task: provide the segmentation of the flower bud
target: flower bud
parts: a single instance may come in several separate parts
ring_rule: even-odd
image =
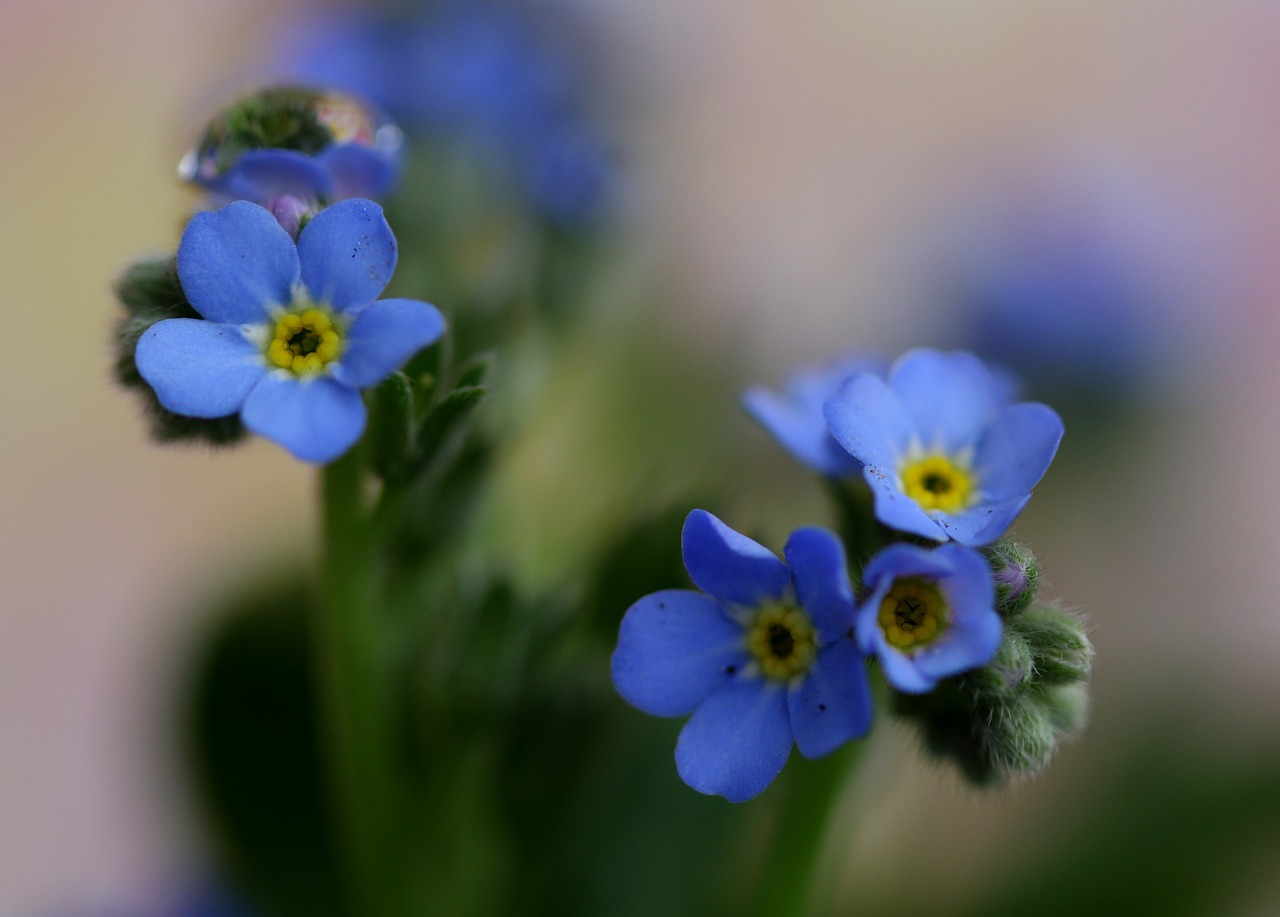
[[[1090,707],[1090,697],[1087,683],[1078,682],[1071,684],[1060,685],[1049,688],[1042,692],[1041,701],[1060,739],[1074,738],[1082,733],[1088,722]]]
[[[280,225],[296,241],[300,232],[306,221],[315,215],[316,209],[314,205],[291,195],[281,195],[267,200],[264,206],[270,211]]]
[[[996,609],[1004,618],[1019,614],[1034,600],[1039,582],[1039,566],[1035,555],[1025,546],[1017,542],[1006,540],[984,547],[983,552],[991,567],[996,586]]]
[[[1045,685],[1061,685],[1087,681],[1091,675],[1094,650],[1083,623],[1071,613],[1052,606],[1038,604],[1032,606],[1011,622],[1012,628],[1024,638],[1029,646],[1034,660],[1035,676],[1038,683]]]
[[[1026,640],[1016,633],[1006,630],[995,656],[987,665],[965,675],[965,683],[970,689],[981,695],[995,698],[1011,696],[1026,690],[1028,676],[1033,674],[1035,667],[1032,651]]]
[[[983,710],[974,711],[980,714],[974,718],[976,736],[984,760],[998,782],[1002,782],[1012,776],[1030,776],[1046,766],[1056,750],[1058,738],[1053,719],[1036,694],[1027,694],[1022,696],[992,703]]]

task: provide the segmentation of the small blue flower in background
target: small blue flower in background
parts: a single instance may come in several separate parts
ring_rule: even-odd
[[[306,201],[330,202],[347,199],[383,197],[400,177],[403,139],[400,129],[366,103],[342,93],[281,86],[240,100],[212,121],[197,144],[181,161],[178,174],[185,180],[200,185],[221,201],[247,200],[266,205],[273,199],[285,196]]]
[[[583,99],[585,83],[563,31],[533,15],[528,7],[498,2],[450,2],[397,16],[359,11],[301,23],[288,35],[282,68],[290,78],[334,86],[370,99],[393,116],[411,133],[464,141],[503,166],[521,186],[536,210],[551,221],[570,226],[588,223],[605,214],[616,179],[615,167],[602,139],[586,117]]]
[[[995,609],[995,589],[989,565],[979,552],[953,543],[930,549],[900,543],[887,547],[872,558],[863,572],[863,586],[870,592],[857,611],[856,635],[860,650],[879,659],[889,684],[901,691],[911,693],[930,692],[940,680],[985,665],[994,657],[1002,638],[1002,621]]]
[[[968,314],[967,339],[975,350],[1007,364],[1045,390],[1080,389],[1105,392],[1111,397],[1132,388],[1151,367],[1156,335],[1145,333],[1143,318],[1152,318],[1162,294],[1158,284],[1110,234],[1098,230],[1075,232],[1046,218],[1021,222],[1009,228],[1006,236],[989,239],[986,248],[968,258],[959,281],[960,303]]]
[[[679,776],[694,789],[739,803],[760,794],[783,768],[794,743],[805,757],[817,758],[868,732],[873,710],[865,665],[851,638],[855,609],[842,544],[833,534],[817,527],[794,531],[785,546],[785,564],[767,549],[700,509],[687,516],[682,535],[683,559],[692,580],[703,591],[665,590],[642,598],[625,613],[612,661],[613,682],[623,698],[643,711],[660,716],[693,715],[682,730],[675,750]]]
[[[975,547],[995,541],[1016,518],[1054,457],[1063,433],[1062,421],[1053,410],[1039,403],[1008,404],[1008,379],[994,373],[973,354],[921,348],[907,352],[895,362],[886,380],[865,372],[850,379],[826,402],[825,415],[831,435],[864,466],[863,475],[874,493],[876,518],[893,529],[940,541],[952,540]]]
[[[380,382],[419,350],[441,338],[445,322],[435,306],[409,299],[377,300],[395,270],[396,242],[378,204],[365,200],[349,200],[324,209],[304,227],[296,243],[268,210],[248,202],[235,202],[219,210],[197,214],[186,227],[177,256],[178,275],[189,302],[205,319],[176,318],[157,322],[140,337],[136,353],[137,368],[167,410],[190,417],[215,418],[238,413],[248,430],[277,442],[305,462],[326,463],[345,453],[361,437],[367,417],[360,390]]]
[[[849,356],[816,366],[804,368],[789,376],[780,392],[761,386],[750,388],[742,398],[743,408],[794,457],[803,464],[829,477],[842,477],[859,473],[863,466],[833,438],[827,426],[823,411],[826,401],[849,379],[862,372],[884,375],[883,361],[860,356]]]

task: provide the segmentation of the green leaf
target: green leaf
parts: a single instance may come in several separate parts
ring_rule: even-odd
[[[404,372],[395,372],[373,390],[370,397],[370,421],[367,439],[371,446],[371,460],[375,472],[384,479],[395,477],[410,456],[414,418],[414,384]]]
[[[321,766],[321,743],[306,615],[310,599],[303,586],[310,579],[303,571],[294,570],[274,584],[250,590],[227,603],[199,652],[186,708],[188,749],[199,793],[233,880],[271,914],[324,917],[343,914],[333,827],[327,819],[327,798]]]

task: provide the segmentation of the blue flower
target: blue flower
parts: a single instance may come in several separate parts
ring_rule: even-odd
[[[743,408],[798,461],[829,477],[844,477],[860,472],[863,466],[831,436],[823,412],[825,402],[849,379],[863,371],[881,375],[885,372],[881,361],[861,356],[848,356],[817,366],[803,368],[790,376],[780,392],[761,386],[750,388],[742,398]]]
[[[282,54],[289,77],[335,86],[371,99],[412,132],[466,143],[509,173],[539,214],[560,225],[586,225],[604,214],[617,176],[612,157],[586,114],[582,96],[585,83],[561,23],[540,22],[525,6],[486,0],[456,0],[400,16],[361,11],[298,24],[289,34]]]
[[[696,790],[740,803],[761,793],[782,769],[794,744],[808,758],[823,756],[870,729],[872,707],[866,667],[850,637],[855,609],[842,544],[832,533],[814,527],[794,531],[785,546],[785,564],[766,548],[736,532],[706,511],[695,510],[686,519],[682,537],[683,559],[693,582],[704,591],[666,590],[643,597],[626,612],[612,659],[612,679],[621,696],[639,709],[658,716],[693,715],[680,733],[675,755],[680,778]]]
[[[885,548],[870,560],[863,572],[863,586],[870,592],[857,611],[856,636],[860,650],[879,659],[889,683],[902,692],[921,693],[933,690],[939,680],[985,665],[994,657],[1002,638],[1002,621],[994,607],[995,589],[990,568],[979,552],[953,543],[931,549],[899,543]]]
[[[205,188],[222,201],[247,200],[266,205],[273,199],[286,196],[306,201],[326,201],[382,197],[400,177],[403,139],[400,129],[367,104],[343,93],[284,87],[265,91],[241,100],[212,121],[193,150],[184,157],[178,169],[182,178]]]
[[[178,275],[189,302],[205,319],[177,318],[157,322],[138,340],[136,367],[166,409],[189,417],[214,418],[238,413],[248,430],[277,442],[303,461],[326,463],[345,453],[363,433],[367,413],[359,390],[380,382],[419,350],[439,339],[445,323],[435,306],[409,299],[376,300],[394,273],[397,243],[378,205],[366,200],[349,200],[324,209],[304,227],[296,243],[267,209],[245,201],[195,215],[185,230],[177,256]]]
[[[920,348],[904,354],[892,367],[887,380],[864,372],[847,381],[824,407],[829,432],[864,467],[863,473],[874,494],[876,518],[893,529],[940,541],[951,539],[970,546],[984,545],[998,538],[1018,515],[1055,455],[1064,428],[1056,412],[1039,403],[1008,404],[1008,383],[971,354]]]

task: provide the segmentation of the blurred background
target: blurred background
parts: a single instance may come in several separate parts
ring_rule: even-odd
[[[855,351],[893,355],[914,344],[973,347],[1024,374],[1026,394],[1059,406],[1069,429],[1058,459],[1016,529],[1043,559],[1051,592],[1087,613],[1098,652],[1093,727],[1036,781],[996,794],[977,792],[915,753],[913,736],[883,717],[827,846],[834,902],[855,902],[859,913],[1066,913],[1103,892],[1116,913],[1280,914],[1280,621],[1272,578],[1280,547],[1276,412],[1280,205],[1274,152],[1280,136],[1280,7],[1248,0],[1037,3],[1002,1],[790,4],[775,0],[583,2],[613,94],[596,102],[613,124],[627,189],[628,228],[609,303],[556,365],[541,368],[505,462],[494,543],[533,581],[562,576],[605,520],[633,511],[645,487],[735,492],[736,527],[766,531],[778,545],[792,526],[823,520],[822,492],[735,405],[746,385],[779,382],[794,366]],[[184,777],[175,721],[203,600],[273,555],[309,550],[312,475],[263,441],[224,455],[151,446],[132,401],[109,383],[112,280],[128,260],[173,249],[194,197],[176,181],[176,164],[212,110],[271,71],[283,29],[306,9],[229,0],[122,0],[113,4],[3,0],[1,25],[0,296],[10,326],[0,367],[4,470],[0,517],[0,915],[166,914],[174,896],[211,875],[207,842]]]

